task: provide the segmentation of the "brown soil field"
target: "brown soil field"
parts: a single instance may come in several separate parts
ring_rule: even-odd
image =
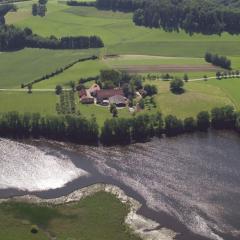
[[[194,66],[190,65],[176,65],[170,64],[172,65],[130,65],[126,66],[118,65],[114,65],[113,67],[120,70],[129,72],[130,73],[139,73],[158,72],[215,72],[221,69],[219,69],[219,68],[209,64],[199,65]]]

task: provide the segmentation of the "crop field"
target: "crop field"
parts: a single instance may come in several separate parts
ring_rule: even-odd
[[[124,219],[128,212],[128,206],[123,204],[111,194],[100,192],[75,203],[64,205],[55,206],[39,204],[37,205],[25,203],[20,203],[13,202],[0,204],[0,239],[9,240],[15,240],[22,239],[26,240],[69,239],[96,240],[103,239],[107,240],[118,239],[139,240],[139,238],[131,233],[130,229],[127,228],[124,223]],[[30,233],[33,226],[39,231],[36,233]]]
[[[52,72],[61,67],[72,62],[77,59],[92,55],[94,53],[90,50],[73,50],[57,50],[35,49],[24,49],[24,50],[13,52],[8,52],[0,53],[0,88],[20,88],[21,83],[28,83],[42,76]]]
[[[214,72],[214,73],[220,69],[212,65],[205,62],[203,58],[194,58],[172,57],[151,56],[145,55],[121,55],[114,57],[105,57],[104,60],[107,64],[109,64],[114,68],[126,71],[130,73],[159,73],[166,72],[170,73],[179,72]]]

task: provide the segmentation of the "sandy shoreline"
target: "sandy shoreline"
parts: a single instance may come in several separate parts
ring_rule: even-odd
[[[11,201],[22,201],[30,203],[46,203],[56,205],[69,203],[78,201],[88,196],[90,196],[98,192],[103,191],[110,193],[116,196],[121,202],[130,206],[130,211],[125,219],[125,223],[138,235],[144,240],[173,240],[177,234],[171,230],[163,227],[160,224],[138,214],[137,215],[137,211],[142,207],[140,203],[134,199],[126,195],[124,191],[118,187],[108,184],[96,184],[77,190],[73,192],[68,195],[64,196],[58,198],[46,199],[41,198],[34,195],[27,195],[14,197],[6,199],[0,199],[0,203]]]

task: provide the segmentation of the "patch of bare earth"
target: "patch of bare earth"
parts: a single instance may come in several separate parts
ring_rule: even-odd
[[[164,64],[160,65],[129,65],[125,66],[119,65],[114,65],[114,69],[115,68],[122,71],[126,71],[130,73],[138,73],[157,72],[204,72],[206,71],[211,72],[215,72],[219,70],[219,68],[209,64],[195,65],[186,65],[168,64]]]

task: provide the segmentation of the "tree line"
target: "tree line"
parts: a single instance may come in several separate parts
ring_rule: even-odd
[[[231,60],[224,56],[219,56],[218,54],[214,54],[207,52],[205,55],[205,61],[209,63],[211,63],[216,66],[222,67],[222,68],[230,70],[231,68]]]
[[[161,28],[168,32],[175,31],[184,30],[191,35],[195,33],[210,34],[220,34],[224,32],[227,32],[231,34],[240,34],[240,28],[239,24],[240,20],[240,9],[231,5],[226,6],[218,1],[213,1],[207,0],[203,1],[193,0],[178,1],[174,0],[103,0],[97,0],[96,5],[98,9],[129,12],[134,12],[133,17],[133,21],[136,25],[149,27],[152,28]]]
[[[38,113],[27,113],[21,114],[17,112],[1,113],[0,116],[0,137],[17,138],[30,138],[28,137],[37,138],[44,138],[62,141],[65,140],[71,142],[82,144],[97,144],[98,141],[99,129],[95,119],[94,118],[86,119],[81,116],[72,115],[48,116],[42,116]]]
[[[88,1],[90,2],[86,1],[81,1],[69,0],[71,1],[67,1],[67,5],[72,6],[79,6],[92,7],[96,6],[96,3],[93,1]]]
[[[63,37],[59,39],[54,36],[46,37],[42,37],[36,34],[33,34],[32,30],[28,28],[22,29],[16,27],[12,25],[9,26],[5,25],[0,28],[0,51],[7,51],[18,50],[22,49],[26,47],[33,48],[59,49],[81,49],[96,48],[100,48],[104,47],[103,42],[100,37],[96,36],[87,36]]]
[[[82,144],[97,144],[101,143],[105,145],[128,144],[135,142],[142,142],[150,140],[153,137],[162,137],[164,133],[167,136],[175,136],[184,133],[191,133],[197,131],[207,131],[210,127],[214,129],[229,129],[238,131],[240,134],[240,112],[236,112],[232,106],[225,106],[212,109],[211,113],[204,111],[200,112],[195,118],[189,117],[182,120],[173,115],[168,115],[165,117],[159,112],[151,115],[145,114],[140,114],[131,118],[112,118],[105,121],[100,133],[98,125],[95,118],[87,119],[79,115],[42,116],[38,113],[28,113],[22,114],[15,112],[4,113],[0,114],[0,136],[14,138],[39,138],[41,137],[49,139],[72,142]]]
[[[185,133],[192,133],[196,131],[207,131],[210,127],[214,129],[231,129],[240,132],[240,113],[235,112],[234,108],[231,106],[225,106],[223,107],[213,108],[210,115],[210,113],[206,111],[200,112],[195,118],[191,117],[186,118],[182,120],[173,115],[168,115],[164,118],[161,113],[151,115],[145,114],[138,115],[131,119],[121,118],[113,118],[105,121],[104,125],[101,130],[100,140],[102,144],[107,145],[124,144],[128,144],[134,142],[138,142],[147,141],[154,137],[160,137],[164,134],[167,136],[174,136]]]

